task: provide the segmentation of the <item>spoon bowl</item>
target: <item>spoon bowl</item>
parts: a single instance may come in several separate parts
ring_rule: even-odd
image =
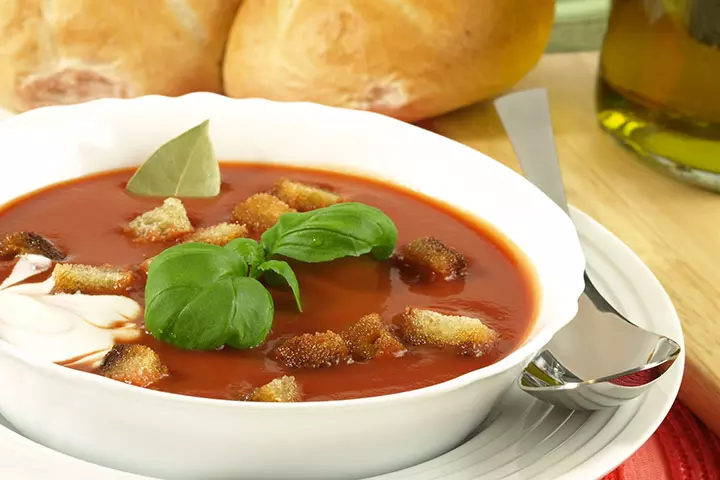
[[[584,293],[579,300],[577,316],[552,339],[528,364],[519,380],[520,388],[535,397],[558,406],[579,410],[593,410],[615,407],[641,395],[651,387],[679,356],[681,349],[678,343],[669,338],[643,329],[626,318],[611,305],[596,288],[586,272]],[[546,92],[542,88],[509,94],[495,101],[495,107],[518,158],[525,176],[567,213],[568,209],[555,145]]]

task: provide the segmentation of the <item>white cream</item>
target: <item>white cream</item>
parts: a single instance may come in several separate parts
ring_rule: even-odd
[[[20,283],[52,267],[52,260],[36,255],[23,255],[19,259],[12,272],[0,286],[0,339],[52,362],[73,362],[93,363],[99,361],[108,350],[119,340],[127,341],[138,337],[142,330],[133,322],[142,314],[142,308],[138,303],[127,297],[111,295],[51,294],[55,281],[52,276],[45,281],[38,283]]]

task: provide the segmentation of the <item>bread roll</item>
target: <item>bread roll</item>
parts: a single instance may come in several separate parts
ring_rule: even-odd
[[[76,103],[103,97],[132,97],[147,94],[178,95],[194,91],[222,92],[221,63],[228,32],[240,0],[0,0],[0,105],[18,112],[47,105]]]
[[[286,101],[308,101],[379,112],[409,121],[437,115],[497,94],[513,85],[533,67],[543,52],[551,30],[554,14],[554,0],[247,0],[241,5],[232,27],[225,55],[224,78],[226,94],[235,97],[261,97]]]

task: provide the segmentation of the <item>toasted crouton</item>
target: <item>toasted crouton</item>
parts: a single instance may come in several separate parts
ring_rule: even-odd
[[[51,260],[58,261],[62,260],[65,256],[62,252],[57,249],[52,243],[40,235],[32,232],[14,232],[6,235],[0,238],[0,259],[10,260],[19,255],[30,254],[41,255]]]
[[[222,246],[237,238],[242,238],[247,236],[247,226],[233,223],[221,223],[213,226],[199,229],[183,238],[183,242],[187,243],[192,242],[207,243]]]
[[[463,255],[454,249],[447,246],[437,239],[432,237],[425,237],[414,240],[404,247],[401,253],[403,262],[409,266],[418,268],[422,270],[431,272],[445,279],[452,279],[465,274],[467,268],[467,264]]]
[[[294,376],[284,376],[276,379],[252,391],[247,398],[248,401],[263,402],[296,402],[301,401],[301,397],[300,388]]]
[[[150,265],[152,261],[153,261],[155,257],[153,256],[154,257],[149,257],[144,260],[144,261],[137,265],[137,267],[140,271],[145,273],[146,275],[149,271]]]
[[[396,357],[401,355],[407,351],[401,342],[391,334],[383,323],[379,314],[374,313],[363,316],[360,320],[341,333],[351,354],[356,358],[360,360],[367,360],[384,357]]]
[[[131,221],[128,226],[129,232],[134,236],[137,241],[148,242],[160,242],[169,241],[194,231],[194,229],[188,217],[184,206],[180,200],[176,198],[167,198],[162,205],[140,215]]]
[[[129,269],[123,269],[110,266],[94,266],[78,264],[58,263],[55,267],[53,273],[55,293],[73,293],[80,292],[86,294],[121,294],[127,291],[132,285],[134,281],[134,273]]]
[[[276,182],[272,193],[290,206],[298,211],[303,212],[326,207],[337,203],[341,203],[345,200],[339,195],[320,188],[282,178]]]
[[[165,377],[169,375],[168,368],[162,363],[158,354],[148,346],[133,344],[117,344],[107,353],[99,368],[99,373],[106,377],[126,383],[142,387],[147,387]]]
[[[274,225],[282,214],[297,211],[278,198],[268,194],[260,193],[252,196],[236,205],[233,211],[233,221],[246,225],[248,229],[257,232],[263,232]]]
[[[348,357],[348,351],[342,336],[329,330],[323,333],[305,334],[290,338],[278,346],[275,351],[278,360],[287,366],[294,368],[318,368],[337,364]]]
[[[429,345],[439,347],[457,347],[462,355],[481,356],[498,340],[498,333],[484,325],[480,319],[464,316],[446,315],[433,311],[407,307],[404,313],[400,318],[399,326],[403,337],[406,341],[414,345]]]

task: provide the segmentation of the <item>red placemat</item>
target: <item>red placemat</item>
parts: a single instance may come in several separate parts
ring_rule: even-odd
[[[681,403],[676,402],[665,420],[654,435],[640,448],[636,454],[603,480],[720,480],[720,438],[714,434],[706,427],[685,407]]]

